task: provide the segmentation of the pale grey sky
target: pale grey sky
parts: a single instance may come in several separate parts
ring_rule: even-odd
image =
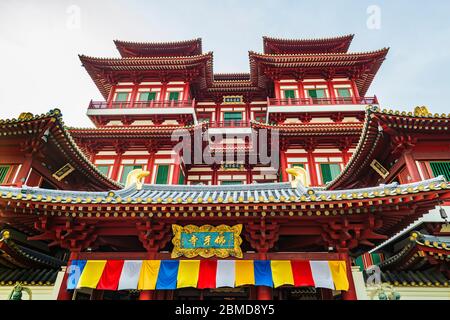
[[[382,107],[411,111],[415,105],[427,105],[432,112],[450,113],[448,98],[450,66],[450,2],[445,0],[421,1],[392,0],[386,1],[342,0],[338,1],[226,0],[155,1],[111,0],[90,1],[86,0],[34,0],[0,0],[0,118],[15,118],[22,112],[42,113],[56,107],[62,110],[66,124],[72,126],[93,126],[85,114],[90,99],[101,99],[99,92],[81,65],[78,54],[97,56],[119,56],[112,40],[147,41],[175,41],[202,37],[204,51],[214,51],[214,72],[249,72],[248,50],[262,51],[262,35],[286,38],[326,37],[355,33],[355,38],[349,51],[367,51],[387,47],[392,48],[367,95],[378,95]],[[373,20],[375,11],[379,7],[380,20]]]

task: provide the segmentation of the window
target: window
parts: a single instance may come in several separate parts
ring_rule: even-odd
[[[142,169],[142,165],[124,165],[123,167],[122,174],[121,183],[126,183],[126,181],[128,174],[132,171],[136,169]]]
[[[0,168],[0,184],[7,183],[8,173],[10,169],[10,166],[8,165],[1,165]]]
[[[120,102],[127,102],[128,100],[129,93],[127,92],[118,92],[116,95],[115,101]]]
[[[283,90],[284,92],[284,98],[286,99],[290,99],[288,98],[294,99],[296,98],[295,94],[295,90]]]
[[[141,92],[139,96],[139,101],[143,101],[141,102],[156,100],[156,92]]]
[[[264,123],[266,122],[266,116],[264,115],[259,115],[261,114],[256,115],[255,113],[254,120],[259,122]]]
[[[350,98],[351,96],[350,89],[346,88],[338,88],[337,91],[339,97]]]
[[[430,166],[434,176],[436,177],[440,175],[443,175],[446,179],[448,182],[450,179],[450,161],[444,161],[446,162],[440,161],[441,162],[436,162],[432,161],[434,162],[430,162]]]
[[[108,176],[110,166],[106,165],[97,165],[97,168],[103,175]]]
[[[169,165],[158,165],[156,179],[156,184],[167,184],[168,181]]]
[[[330,182],[337,177],[340,173],[340,166],[339,164],[325,163],[327,164],[322,163],[320,166],[322,177],[323,184]]]
[[[292,162],[291,167],[298,167],[305,168],[305,164],[303,163],[293,163]]]
[[[185,177],[183,173],[183,172],[180,171],[178,182],[179,185],[184,185],[185,183]]]
[[[241,121],[242,119],[242,112],[224,112],[224,121]]]
[[[325,89],[309,89],[308,92],[309,97],[312,98],[326,98]]]
[[[170,92],[169,95],[169,100],[179,100],[179,98],[180,92]]]
[[[234,181],[235,180],[223,180],[225,181],[221,181],[221,185],[238,185],[243,184],[243,182],[238,180]]]

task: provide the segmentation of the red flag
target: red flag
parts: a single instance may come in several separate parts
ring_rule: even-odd
[[[217,264],[217,260],[201,260],[200,263],[199,273],[199,277],[198,281],[197,288],[201,289],[210,288],[216,288],[216,280]]]
[[[292,260],[291,263],[294,280],[294,284],[296,287],[307,286],[315,286],[314,282],[309,261]]]
[[[101,277],[97,286],[97,289],[106,290],[117,290],[119,281],[124,263],[124,260],[108,260],[105,267]]]

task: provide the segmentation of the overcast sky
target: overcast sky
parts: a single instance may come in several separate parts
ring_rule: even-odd
[[[427,105],[432,112],[450,113],[450,1],[443,0],[423,1],[368,1],[358,0],[322,1],[238,0],[131,1],[100,1],[0,0],[0,118],[14,118],[21,112],[43,113],[56,107],[61,109],[66,124],[72,126],[93,126],[85,114],[90,99],[103,99],[96,87],[81,65],[77,54],[97,56],[117,57],[118,53],[113,43],[114,39],[133,41],[175,41],[202,37],[204,52],[214,51],[214,72],[249,72],[248,50],[262,52],[262,35],[285,38],[329,37],[354,33],[355,38],[349,51],[366,51],[389,47],[390,51],[368,93],[377,95],[383,107],[411,111],[417,105]]]

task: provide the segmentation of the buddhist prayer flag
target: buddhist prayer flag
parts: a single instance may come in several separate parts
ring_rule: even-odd
[[[236,260],[235,263],[235,286],[250,285],[255,285],[254,265],[252,260]]]
[[[222,287],[232,287],[232,289],[235,285],[235,261],[233,260],[218,260],[217,266],[216,283],[217,288]]]
[[[68,276],[67,279],[67,289],[70,290],[76,289],[78,283],[85,266],[87,262],[86,260],[73,260],[67,269]]]
[[[125,260],[124,263],[121,276],[119,281],[118,290],[133,290],[137,289],[140,272],[142,264],[142,261],[138,260]]]
[[[328,262],[329,261],[310,261],[311,269],[314,282],[316,288],[323,288],[334,289],[334,285],[333,280]]]
[[[265,286],[272,287],[273,285],[272,272],[270,262],[269,260],[256,260],[255,259],[254,264],[255,285],[260,286]]]
[[[177,288],[191,287],[196,288],[198,283],[200,264],[200,260],[180,260],[179,265],[177,283]]]
[[[124,263],[124,260],[107,260],[106,264],[100,279],[97,286],[97,289],[106,290],[117,290]]]
[[[199,273],[197,288],[203,289],[206,288],[216,288],[216,282],[217,264],[217,260],[201,260],[200,262]]]
[[[291,262],[288,260],[272,260],[271,263],[271,267],[274,286],[276,288],[283,285],[294,285],[294,280],[292,271]]]
[[[342,290],[347,291],[349,288],[349,284],[347,276],[347,270],[345,261],[328,261],[333,280],[335,286],[335,290]]]
[[[159,260],[143,260],[139,278],[138,287],[139,290],[154,290],[156,287],[156,285],[160,268],[161,261]]]
[[[299,287],[306,286],[315,286],[314,282],[309,261],[292,260],[291,263],[294,281],[294,285]]]
[[[285,285],[289,285],[297,287],[312,286],[318,288],[336,289],[345,291],[349,289],[349,282],[347,276],[347,267],[345,261],[316,261],[284,260],[170,260],[108,260],[73,260],[68,270],[67,290],[84,287],[105,290],[172,290],[185,287],[204,288],[237,287],[247,285],[266,286],[275,288]]]
[[[78,283],[77,288],[96,288],[99,281],[101,277],[107,261],[105,260],[88,260],[85,266]]]
[[[177,279],[179,264],[179,260],[162,260],[159,271],[156,285],[156,289],[161,290],[167,289],[172,290],[177,288]]]

